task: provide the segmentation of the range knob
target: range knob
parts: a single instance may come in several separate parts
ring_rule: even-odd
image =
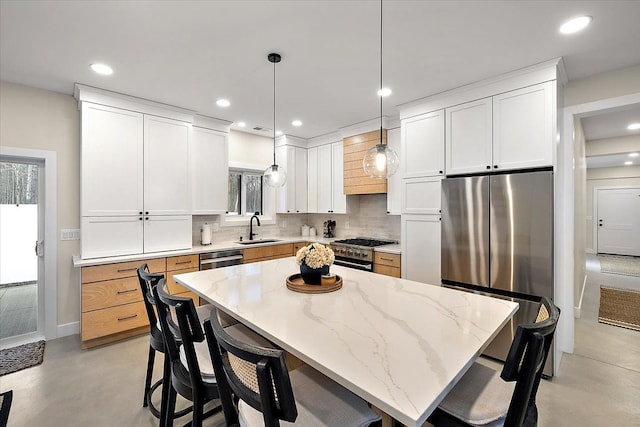
[[[347,255],[351,255],[350,256],[354,254],[354,251],[352,250],[348,250],[346,251]]]
[[[367,258],[368,257],[368,253],[364,252],[361,254],[363,258]]]

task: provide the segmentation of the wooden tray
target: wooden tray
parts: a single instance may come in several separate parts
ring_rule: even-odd
[[[313,294],[333,292],[341,288],[343,283],[342,276],[336,275],[336,280],[334,284],[328,285],[311,285],[305,284],[302,278],[300,272],[287,277],[286,282],[287,288],[293,291],[297,292]]]

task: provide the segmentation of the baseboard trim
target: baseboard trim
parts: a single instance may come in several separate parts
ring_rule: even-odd
[[[581,316],[581,308],[584,295],[584,293],[586,286],[587,275],[585,275],[583,281],[581,292],[579,300],[578,305],[577,307],[574,307],[574,317],[576,318],[580,318]]]
[[[59,338],[76,334],[80,334],[80,321],[63,324],[57,326],[57,337]]]

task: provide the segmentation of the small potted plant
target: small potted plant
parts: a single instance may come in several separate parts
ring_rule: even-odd
[[[322,275],[329,275],[329,266],[333,264],[334,260],[334,252],[329,248],[319,243],[313,243],[299,249],[296,255],[296,261],[300,268],[301,277],[306,284],[315,285],[321,285]]]

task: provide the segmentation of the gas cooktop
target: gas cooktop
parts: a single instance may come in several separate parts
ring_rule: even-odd
[[[359,238],[354,238],[339,240],[335,240],[333,243],[345,244],[350,245],[369,247],[374,247],[383,245],[394,244],[398,242],[390,240],[382,240],[370,238],[366,238],[358,237]]]

